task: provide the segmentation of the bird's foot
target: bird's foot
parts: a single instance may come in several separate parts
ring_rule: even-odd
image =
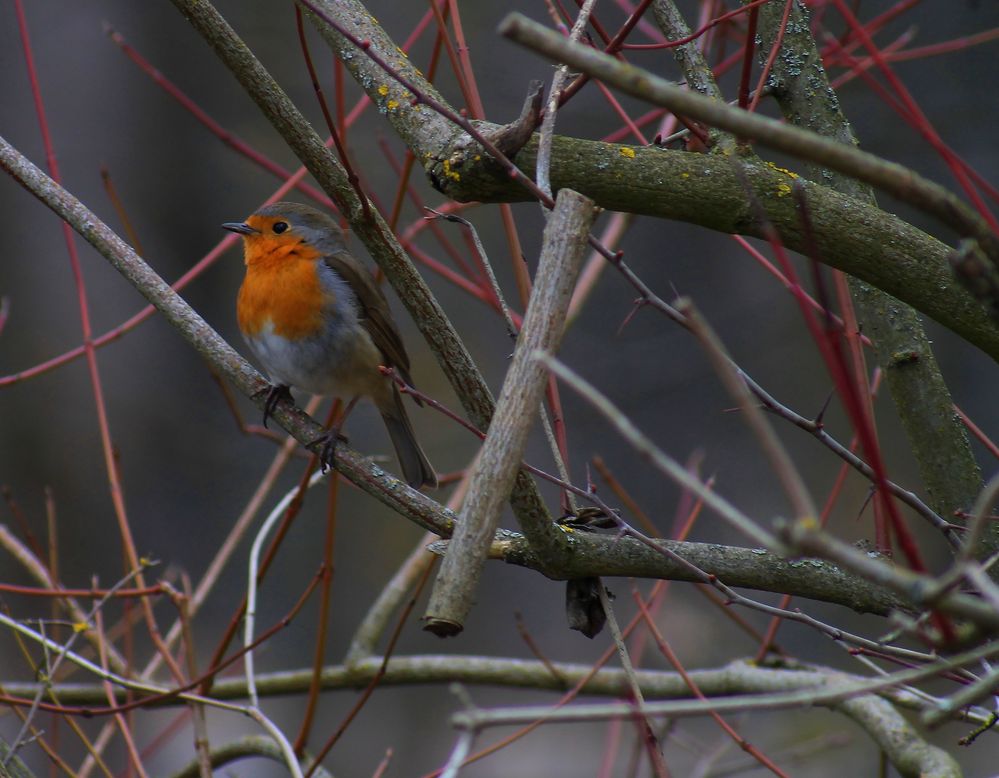
[[[290,388],[286,385],[278,385],[274,384],[268,389],[264,405],[263,418],[263,425],[266,429],[268,419],[273,413],[280,401],[284,399],[291,400]]]
[[[319,460],[322,473],[334,467],[337,446],[341,443],[346,444],[350,443],[346,435],[341,434],[338,428],[334,428],[329,432],[317,438],[309,443],[309,449],[313,446],[321,443],[322,447],[319,453]]]

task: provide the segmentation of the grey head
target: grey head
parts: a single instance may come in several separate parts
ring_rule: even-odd
[[[318,249],[324,254],[333,254],[346,249],[344,234],[335,220],[326,213],[307,205],[291,202],[277,202],[259,209],[257,215],[283,218],[295,232],[308,244]]]
[[[245,235],[258,234],[262,232],[288,232],[325,255],[332,255],[346,250],[345,238],[341,229],[333,218],[320,210],[303,204],[291,202],[278,202],[263,207],[257,211],[243,223],[228,223],[221,225],[227,230]],[[266,226],[260,223],[259,219],[266,219]]]

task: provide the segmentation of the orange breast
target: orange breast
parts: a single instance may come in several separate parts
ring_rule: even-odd
[[[317,253],[304,245],[287,245],[261,237],[254,241],[269,245],[254,246],[256,251],[247,253],[246,275],[238,295],[237,308],[238,324],[246,337],[256,336],[270,323],[275,334],[291,339],[307,337],[320,332],[324,307],[333,303],[331,296],[319,283],[315,265]]]

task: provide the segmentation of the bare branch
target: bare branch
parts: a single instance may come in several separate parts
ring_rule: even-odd
[[[436,581],[426,615],[428,629],[442,636],[458,633],[475,597],[477,582],[499,520],[500,511],[516,475],[531,426],[536,418],[548,373],[533,358],[535,349],[556,350],[561,341],[567,311],[586,247],[587,236],[595,214],[591,201],[565,188],[559,194],[545,230],[540,260],[534,287],[514,356],[505,378],[497,409],[470,478],[470,485],[455,532]],[[524,532],[543,564],[557,569],[564,555],[565,536],[549,520],[526,521],[519,516]]]

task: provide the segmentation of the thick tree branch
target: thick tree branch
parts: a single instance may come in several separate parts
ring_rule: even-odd
[[[567,41],[560,35],[518,13],[513,13],[504,19],[499,28],[501,34],[558,62],[568,64],[635,97],[670,109],[799,158],[821,164],[881,189],[935,217],[964,237],[974,238],[993,262],[999,261],[999,238],[982,217],[951,192],[904,167],[801,129],[724,105],[705,96],[685,90],[650,73],[626,64],[594,49]]]
[[[580,692],[585,695],[621,697],[629,694],[629,681],[621,668],[604,668],[594,672],[591,665],[560,663],[549,665],[536,661],[480,656],[398,656],[389,662],[379,682],[381,686],[454,682],[559,691],[568,689],[592,674]],[[661,700],[688,700],[691,696],[690,681],[707,697],[732,701],[737,695],[750,708],[757,695],[776,695],[865,685],[873,680],[818,667],[794,669],[764,668],[745,661],[736,661],[718,669],[688,670],[686,678],[675,672],[639,670],[634,675],[646,698]],[[925,742],[893,706],[926,711],[927,701],[901,690],[885,689],[880,696],[862,694],[822,703],[854,719],[884,749],[900,772],[907,776],[957,776],[961,774],[950,756]],[[332,666],[322,670],[323,689],[365,688],[382,670],[383,657],[370,657],[350,667]],[[313,676],[311,669],[258,675],[257,686],[262,695],[287,695],[307,691]],[[52,689],[64,705],[103,704],[108,698],[99,685],[65,684]],[[221,700],[245,697],[245,679],[230,679],[217,681],[212,693]],[[37,688],[34,684],[12,684],[5,691],[24,697]]]
[[[761,226],[744,189],[746,179],[785,245],[806,255],[812,247],[805,239],[789,187],[797,175],[771,165],[711,155],[627,146],[555,136],[551,169],[553,191],[565,187],[581,192],[605,209],[686,221],[723,232],[763,237]],[[864,280],[925,313],[999,360],[999,330],[982,305],[957,284],[948,264],[949,247],[887,212],[814,183],[802,182],[810,204],[819,260]],[[484,153],[478,143],[442,117],[426,119],[424,95],[454,113],[413,64],[399,58],[396,46],[357,0],[309,0],[385,61],[394,63],[404,86],[317,16],[313,22],[370,97],[424,165],[431,178],[445,194],[459,201],[508,202],[532,199],[530,194]],[[536,138],[513,160],[522,172],[536,169]],[[476,122],[481,133],[490,138],[501,130],[501,125]],[[877,159],[878,163],[908,176],[905,170]],[[954,196],[936,187],[950,203]],[[963,214],[968,210],[958,203],[955,207]]]
[[[797,596],[834,603],[862,612],[887,615],[894,610],[910,608],[906,600],[860,578],[846,574],[834,565],[814,559],[787,559],[764,550],[687,541],[657,540],[651,545],[633,538],[576,531],[569,546],[571,556],[556,574],[560,580],[594,576],[663,578],[693,582],[704,582],[704,577],[690,567],[696,568],[732,587],[784,593],[793,588]],[[524,537],[514,533],[509,533],[495,541],[490,555],[513,564],[539,569],[541,564]]]
[[[282,765],[286,764],[285,755],[272,739],[261,736],[246,736],[225,744],[210,749],[209,756],[211,767],[222,768],[241,760],[251,758],[263,758]],[[331,778],[332,774],[319,765],[313,767],[311,758],[307,755],[302,760],[302,767],[314,771],[310,774],[318,778]],[[198,778],[200,774],[198,762],[194,761],[173,775],[169,778]]]
[[[814,521],[779,521],[777,530],[780,536],[788,545],[803,554],[830,560],[867,580],[893,590],[922,609],[935,609],[972,622],[989,633],[999,632],[999,613],[987,600],[952,589],[945,581],[895,565],[883,558],[872,556],[837,539],[820,529]]]
[[[713,71],[700,48],[698,39],[691,40],[691,31],[673,0],[653,0],[652,9],[657,22],[667,39],[672,41],[687,39],[686,43],[672,46],[669,50],[680,68],[687,88],[720,101],[725,99],[715,80]],[[736,150],[737,139],[732,134],[710,127],[708,129],[710,146],[729,153]]]
[[[982,487],[981,474],[973,455],[967,431],[954,411],[952,400],[917,312],[863,281],[850,277],[851,292],[864,333],[870,337],[920,471],[932,507],[941,515],[952,516],[956,510],[967,510]],[[858,143],[833,91],[808,24],[807,11],[800,2],[793,3],[781,44],[783,52],[794,52],[794,57],[778,56],[774,59],[769,83],[786,121],[851,146]],[[817,166],[810,166],[809,176],[842,193],[876,205],[872,190],[854,179]],[[783,3],[767,3],[760,10],[761,60],[766,60],[777,39],[784,12]],[[993,526],[981,553],[994,551],[999,538],[999,526]]]
[[[460,129],[428,105],[427,98],[441,104],[448,103],[384,30],[363,4],[357,0],[312,0],[308,3],[298,2],[308,18],[347,70],[389,122],[395,132],[417,156],[422,165],[427,161],[422,154],[435,147],[446,147],[451,137],[460,133]],[[415,94],[373,62],[371,58],[313,12],[313,7],[327,17],[335,20],[342,28],[382,58],[402,80],[419,85],[420,95]]]
[[[536,420],[547,381],[547,370],[533,358],[537,349],[553,353],[561,343],[567,311],[582,262],[595,213],[592,201],[568,189],[562,189],[546,226],[535,282],[511,364],[505,378],[495,414],[469,478],[469,486],[455,531],[437,578],[426,612],[427,629],[443,636],[459,633],[475,598],[482,569],[500,517],[500,511],[520,466],[529,433]],[[548,521],[521,522],[522,528],[544,569],[559,569],[565,557],[567,543],[564,532]]]
[[[918,309],[999,361],[999,330],[984,307],[955,281],[949,265],[950,247],[896,216],[765,162],[648,147],[636,147],[558,136],[553,142],[552,189],[567,187],[581,192],[605,209],[687,222],[725,233],[765,238],[763,226],[748,199],[745,184],[786,247],[807,255],[814,249],[821,262],[864,280]],[[445,194],[461,201],[509,202],[533,199],[529,192],[483,160],[480,147],[465,135],[449,154]],[[797,181],[810,208],[815,241],[808,244],[790,189]],[[532,139],[513,161],[523,170],[533,170],[536,160],[536,139]],[[486,135],[494,125],[479,124]]]
[[[933,317],[999,359],[999,329],[989,318],[985,309],[957,285],[946,263],[947,248],[892,216],[821,186],[805,184],[806,196],[813,209],[819,259],[873,284]],[[666,152],[625,147],[563,139],[563,180],[552,184],[576,187],[604,207],[686,220],[723,231],[760,235],[739,181],[721,168],[740,163],[693,154],[701,163],[684,160],[685,152]],[[809,133],[728,108],[702,96],[686,92],[638,69],[630,69],[592,50],[571,46],[520,16],[505,29],[531,30],[532,40],[543,41],[552,57],[563,58],[645,99],[669,103],[675,110],[778,146],[783,150],[830,166],[842,164],[850,174],[883,186],[891,193],[932,213],[963,234],[971,234],[993,255],[997,240],[980,218],[952,194],[901,167]],[[793,204],[789,203],[786,171],[744,163],[755,194],[787,247],[809,254]],[[449,158],[450,168],[462,180],[448,183],[448,193],[458,198],[497,199],[515,196],[516,186],[487,172],[475,177],[470,167],[455,166],[466,149],[459,149]],[[530,147],[516,160],[521,169],[531,169]],[[620,180],[638,184],[635,191],[622,197]],[[671,159],[655,164],[655,155]]]
[[[513,688],[566,691],[588,677],[580,692],[585,695],[616,697],[628,696],[628,682],[623,669],[605,666],[595,672],[592,664],[564,662],[545,663],[538,660],[467,654],[419,654],[393,657],[386,667],[381,683],[394,686],[455,682]],[[800,687],[805,674],[813,672],[855,681],[861,677],[822,668],[767,668],[737,660],[719,668],[688,670],[689,676],[706,696],[719,696],[736,693],[757,693]],[[328,665],[322,669],[321,682],[323,690],[362,689],[383,669],[384,657],[374,654],[350,665]],[[257,674],[256,685],[261,698],[298,694],[308,691],[314,675],[313,668],[304,668]],[[688,699],[691,695],[689,684],[677,672],[638,668],[636,676],[644,694],[657,699]],[[81,683],[58,683],[42,697],[45,701],[77,706],[102,706],[108,702],[107,692],[101,684]],[[214,699],[227,702],[247,697],[246,678],[218,678],[212,689]],[[927,709],[926,699],[900,688],[885,688],[883,697],[903,709],[917,711]],[[13,682],[4,686],[5,693],[23,699],[38,692],[38,683]],[[183,700],[171,698],[156,702],[156,707],[174,707],[186,704]],[[127,690],[115,689],[116,702],[127,700]],[[760,672],[758,676],[747,675],[746,669],[751,667]]]

